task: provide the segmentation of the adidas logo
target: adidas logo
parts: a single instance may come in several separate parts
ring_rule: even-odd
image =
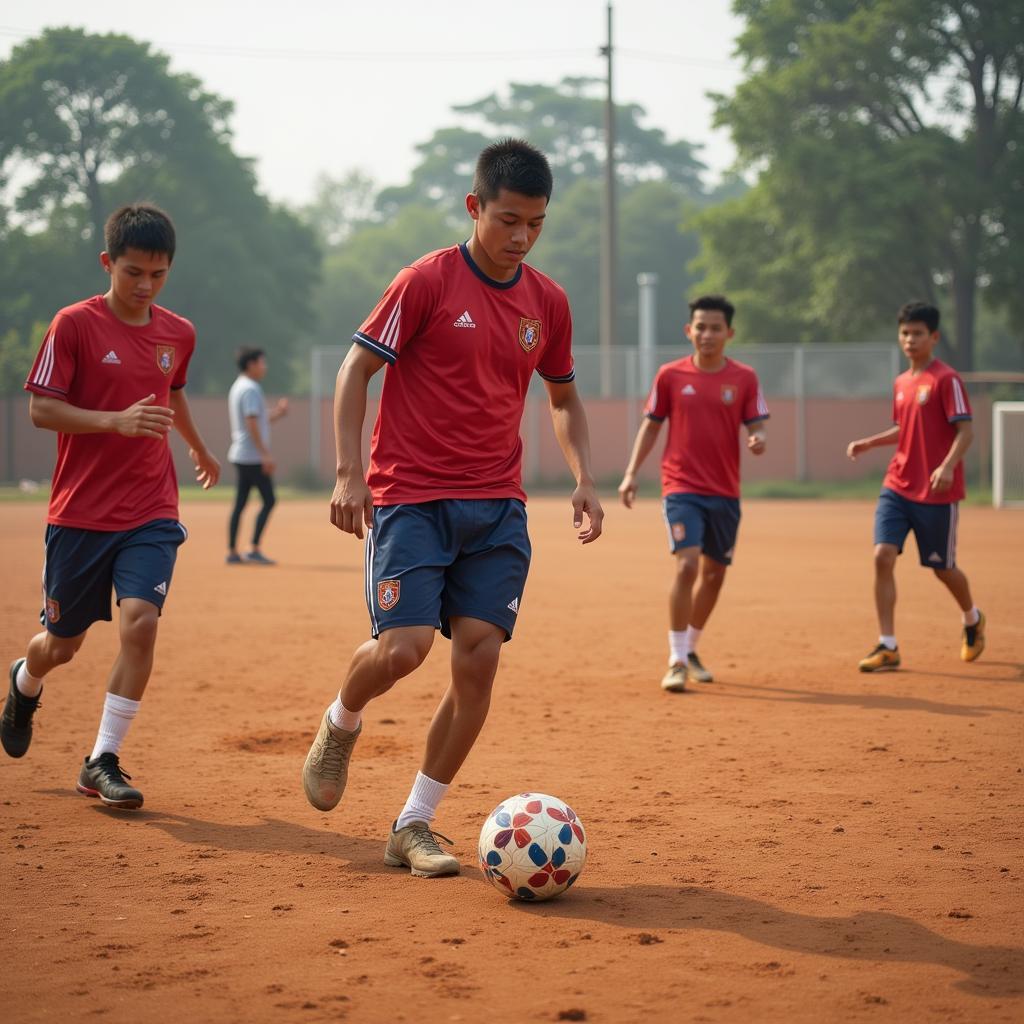
[[[462,328],[475,328],[476,326],[469,313],[468,310],[463,312],[464,313],[453,322],[453,327]]]
[[[519,598],[517,597],[507,604],[507,608],[517,614],[519,606]]]
[[[114,350],[110,350],[107,354],[101,361],[104,364],[120,364],[121,361]]]
[[[928,556],[928,561],[934,563],[942,563],[943,559],[937,552],[933,552]]]
[[[156,592],[166,597],[167,591],[167,584],[165,580],[153,588],[155,592]]]
[[[696,390],[692,384],[686,384],[682,389],[682,394],[687,395],[692,395],[696,394]]]

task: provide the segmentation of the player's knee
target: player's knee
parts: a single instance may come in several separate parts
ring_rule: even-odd
[[[888,545],[880,545],[876,547],[874,555],[874,563],[876,572],[883,573],[888,573],[892,571],[895,565],[897,557],[897,551],[895,547]]]
[[[55,667],[69,663],[81,647],[84,637],[64,638],[57,637],[48,633],[46,645],[47,660]]]
[[[398,641],[385,641],[382,637],[377,653],[377,657],[384,674],[391,679],[401,678],[413,672],[424,660],[429,650],[429,644],[425,647],[413,640],[405,639]]]
[[[155,643],[159,619],[159,611],[155,606],[147,605],[143,607],[134,607],[122,611],[120,632],[122,644],[132,646],[141,649],[152,647]]]
[[[698,562],[696,558],[691,559],[684,556],[677,556],[676,571],[678,576],[686,583],[692,584],[696,580],[698,573]]]

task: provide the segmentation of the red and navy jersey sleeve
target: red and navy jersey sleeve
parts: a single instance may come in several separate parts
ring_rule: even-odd
[[[656,374],[644,411],[645,417],[658,422],[664,421],[669,416],[669,396],[668,367],[663,365]]]
[[[743,423],[748,426],[767,419],[771,416],[755,371],[751,371],[748,375],[747,385],[744,390],[744,403],[742,411]]]
[[[563,293],[556,307],[552,322],[551,333],[537,366],[537,371],[543,379],[555,383],[568,383],[575,379],[575,372],[571,346],[572,340],[572,325],[571,314],[567,300]]]
[[[939,393],[946,419],[950,422],[954,422],[972,419],[972,413],[966,391],[960,378],[955,372],[950,372],[941,378],[939,384]]]
[[[76,370],[79,352],[79,334],[74,318],[59,312],[49,327],[24,386],[25,389],[40,395],[67,399]]]
[[[429,285],[422,272],[407,266],[394,278],[375,308],[353,336],[353,340],[390,364],[394,364],[404,345],[420,331],[429,316],[433,303]]]
[[[187,370],[195,348],[195,331],[192,327],[189,338],[189,344],[179,351],[170,386],[172,390],[179,390],[185,387],[187,382]]]

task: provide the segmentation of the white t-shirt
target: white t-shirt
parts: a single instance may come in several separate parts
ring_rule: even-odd
[[[240,374],[231,387],[228,396],[231,443],[228,453],[228,461],[235,464],[257,465],[262,463],[262,457],[249,431],[246,418],[250,416],[257,416],[260,433],[265,448],[269,449],[270,439],[270,421],[262,390],[258,382],[244,374]]]

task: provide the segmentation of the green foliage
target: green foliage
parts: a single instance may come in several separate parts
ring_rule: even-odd
[[[107,287],[97,262],[104,218],[113,207],[141,198],[158,203],[172,213],[178,233],[178,254],[160,301],[193,320],[200,340],[189,374],[193,390],[218,390],[234,377],[233,350],[241,343],[260,345],[272,353],[268,388],[287,387],[289,362],[301,335],[315,319],[308,301],[319,272],[319,254],[314,236],[296,217],[259,196],[250,163],[232,152],[228,121],[232,104],[204,91],[196,78],[168,72],[168,58],[123,35],[89,35],[77,29],[53,29],[19,46],[0,65],[0,181],[24,182],[0,217],[0,267],[5,285],[0,295],[0,320],[21,330],[70,303]]]
[[[1024,11],[1015,0],[997,0],[984,4],[956,4],[925,0],[881,0],[867,5],[847,0],[736,0],[735,11],[747,20],[738,44],[749,74],[731,98],[718,97],[718,123],[730,127],[744,166],[761,172],[757,186],[745,197],[703,214],[697,223],[706,243],[700,266],[708,280],[759,306],[773,336],[786,328],[801,339],[864,337],[892,321],[893,311],[910,297],[931,298],[952,309],[951,339],[957,366],[972,367],[978,288],[990,285],[989,297],[1010,307],[1024,327],[1024,306],[1014,285],[1024,268],[1022,193],[1024,149],[1021,84],[1024,73]]]
[[[20,394],[33,362],[37,350],[46,329],[46,325],[38,322],[29,331],[20,331],[13,327],[0,336],[0,395],[7,396]]]

